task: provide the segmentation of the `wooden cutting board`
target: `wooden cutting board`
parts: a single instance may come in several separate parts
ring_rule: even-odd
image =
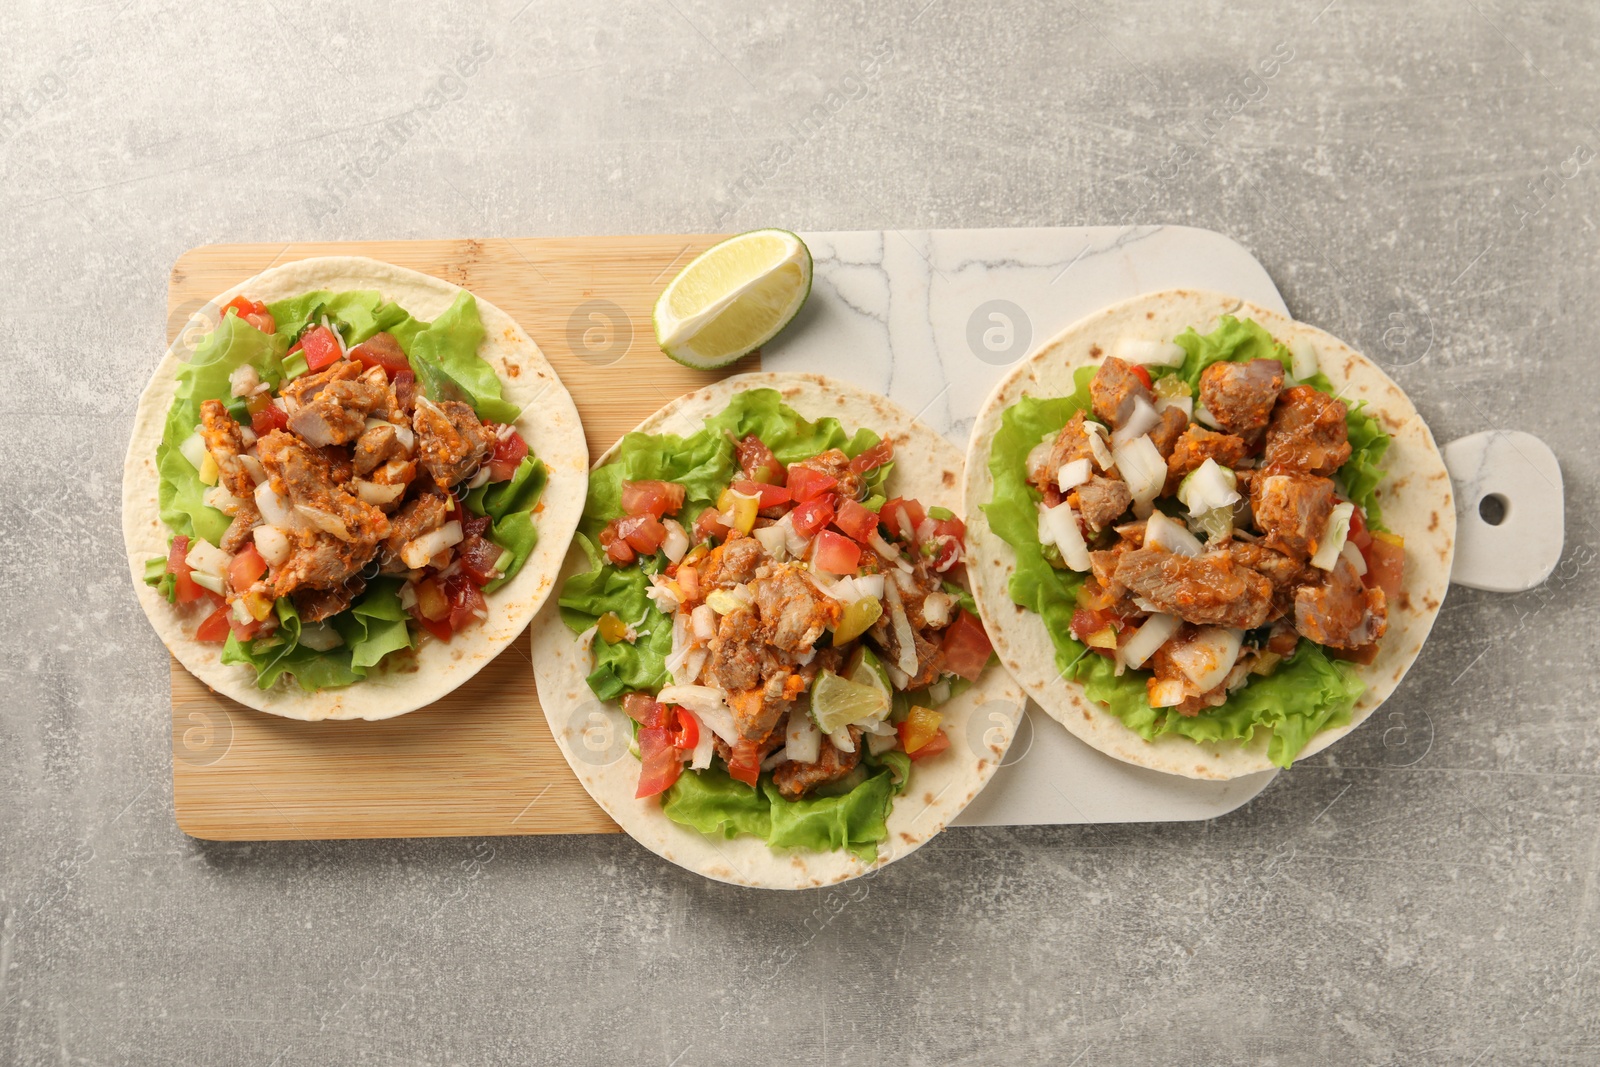
[[[535,691],[526,632],[473,680],[436,704],[391,720],[306,723],[258,713],[215,693],[172,660],[174,801],[179,828],[195,837],[214,840],[316,839],[601,832],[619,831],[575,779],[551,737]],[[192,249],[176,262],[169,283],[169,344],[182,332],[190,343],[207,327],[185,329],[194,313],[213,323],[212,297],[266,268],[318,255],[362,255],[430,274],[475,292],[508,313],[532,336],[572,394],[584,424],[591,460],[670,399],[728,374],[760,369],[759,352],[720,373],[690,371],[663,356],[654,344],[650,309],[670,276],[722,235],[215,245]]]

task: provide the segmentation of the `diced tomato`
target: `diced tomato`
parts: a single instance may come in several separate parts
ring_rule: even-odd
[[[1405,555],[1403,540],[1390,535],[1380,533],[1372,535],[1369,544],[1363,553],[1368,569],[1363,578],[1366,584],[1383,589],[1386,597],[1392,604],[1400,596],[1403,582]]]
[[[891,538],[909,541],[915,541],[916,532],[927,515],[919,502],[913,499],[896,497],[888,500],[880,510],[881,521],[887,527]]]
[[[791,465],[787,473],[787,487],[793,499],[798,502],[806,502],[821,499],[837,487],[837,480],[829,475],[802,465]]]
[[[666,528],[659,520],[648,514],[627,516],[613,521],[601,532],[600,540],[608,555],[614,561],[622,564],[631,563],[635,555],[650,555],[659,549],[666,537]]]
[[[197,640],[203,643],[224,643],[230,631],[229,620],[230,611],[226,606],[218,609],[204,619],[197,628],[195,636]]]
[[[485,424],[497,433],[496,444],[489,460],[490,482],[508,481],[514,476],[523,459],[529,453],[529,447],[518,431],[512,430],[503,437],[498,436],[499,427],[493,424]]]
[[[965,548],[965,526],[961,519],[953,517],[949,519],[934,519],[932,529],[932,543],[937,546],[935,554],[935,569],[940,572],[946,571],[964,556]]]
[[[251,414],[251,421],[252,429],[258,437],[265,436],[275,430],[287,430],[288,421],[287,414],[275,404],[270,402]]]
[[[412,608],[411,615],[418,625],[440,640],[446,642],[450,641],[453,634],[447,618],[443,620],[431,620],[422,615],[418,610]]]
[[[942,648],[947,669],[957,675],[970,681],[976,681],[988,663],[993,650],[991,642],[977,617],[968,611],[962,610],[945,632]]]
[[[658,795],[672,786],[681,774],[682,762],[673,744],[673,731],[667,726],[643,727],[636,733],[642,766],[636,796],[636,800]]]
[[[308,369],[314,371],[324,368],[343,358],[343,351],[331,328],[319,325],[312,328],[303,335],[299,344],[304,353]]]
[[[857,456],[851,461],[850,468],[853,472],[862,473],[878,468],[892,459],[894,450],[892,438],[885,438],[877,444],[869,448]]]
[[[730,776],[754,788],[758,784],[760,773],[760,749],[758,743],[740,738],[734,742],[727,764]]]
[[[448,620],[452,632],[460,632],[486,616],[478,614],[487,612],[485,599],[478,585],[463,571],[458,571],[445,580],[444,590],[450,605]]]
[[[700,728],[698,720],[693,713],[675,707],[674,714],[677,728],[673,736],[673,746],[681,752],[690,752],[699,744]]]
[[[671,724],[670,708],[655,700],[649,693],[640,691],[626,694],[622,700],[622,707],[625,713],[644,727],[665,727]]]
[[[913,753],[908,753],[912,761],[919,761],[937,755],[947,750],[950,746],[949,737],[942,728],[935,731],[932,737],[921,746]]]
[[[730,531],[729,527],[722,522],[716,509],[708,506],[697,518],[694,525],[695,540],[702,541],[713,538],[720,540],[725,539]]]
[[[636,557],[636,554],[630,545],[624,540],[616,537],[609,527],[601,533],[607,556],[611,561],[620,565],[626,565],[632,563]],[[609,533],[612,538],[609,542],[604,540]]]
[[[1147,368],[1140,364],[1132,364],[1130,368],[1132,372],[1141,382],[1148,389],[1153,387],[1153,382],[1150,374]]]
[[[941,713],[921,705],[913,704],[908,710],[905,717],[896,727],[902,750],[914,758],[939,732],[939,728],[942,717]]]
[[[622,482],[621,503],[627,515],[649,515],[657,519],[669,514],[675,514],[682,508],[687,491],[682,484],[657,480],[627,481]]]
[[[192,579],[192,568],[186,563],[186,556],[189,549],[189,538],[185,535],[178,535],[173,539],[169,552],[166,571],[174,576],[175,602],[182,604],[191,603],[201,598],[206,590]]]
[[[736,455],[740,468],[750,480],[767,484],[784,485],[787,474],[782,463],[778,461],[768,446],[753,434],[744,437],[737,446]]]
[[[1358,506],[1353,509],[1348,534],[1348,540],[1364,553],[1373,536],[1365,521],[1363,510]]]
[[[762,509],[788,504],[793,499],[790,492],[783,484],[770,484],[741,479],[733,482],[731,487],[735,492],[748,496],[756,496],[758,500],[758,507]]]
[[[366,371],[379,366],[387,376],[391,378],[400,373],[411,373],[411,365],[399,343],[392,335],[386,332],[381,332],[351,348],[348,353],[348,358],[361,364]]]
[[[846,537],[831,530],[822,530],[816,536],[813,548],[812,565],[819,570],[838,575],[853,575],[859,566],[861,551],[860,545]]]
[[[237,592],[244,593],[267,571],[267,564],[252,542],[247,544],[234,556],[228,568],[229,585]]]
[[[1088,635],[1097,633],[1109,626],[1119,631],[1126,625],[1121,618],[1109,610],[1079,607],[1074,613],[1069,627],[1073,637],[1081,642]]]
[[[877,531],[879,523],[879,515],[852,499],[841,499],[833,521],[837,527],[856,541],[864,543]]]
[[[829,498],[821,498],[798,504],[790,513],[791,523],[798,534],[803,537],[811,537],[828,524],[834,518],[834,506]]]
[[[495,565],[504,551],[502,547],[479,533],[468,532],[461,543],[456,546],[457,557],[461,564],[462,572],[480,587],[498,576]],[[488,525],[486,517],[483,524]]]
[[[239,317],[263,333],[271,335],[275,332],[275,320],[263,302],[251,300],[241,295],[236,297],[222,308],[222,315],[225,319],[228,310],[234,310]]]
[[[469,511],[463,510],[461,519],[464,536],[469,537],[473,536],[484,537],[488,536],[491,519],[486,515],[474,515]]]

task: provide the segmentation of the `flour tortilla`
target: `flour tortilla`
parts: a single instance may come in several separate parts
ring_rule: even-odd
[[[981,509],[993,496],[989,451],[1004,410],[1025,396],[1062,397],[1074,392],[1074,369],[1100,363],[1121,337],[1169,341],[1189,328],[1210,333],[1223,313],[1257,321],[1279,341],[1310,340],[1339,396],[1352,403],[1363,398],[1393,441],[1381,465],[1388,471],[1377,492],[1386,526],[1405,539],[1405,570],[1401,596],[1389,605],[1389,628],[1372,665],[1353,665],[1368,687],[1352,710],[1350,724],[1316,734],[1296,758],[1314,755],[1359,725],[1392,693],[1421,650],[1447,590],[1455,537],[1455,512],[1449,476],[1429,430],[1401,389],[1375,364],[1329,334],[1232,296],[1200,291],[1174,290],[1148,294],[1105,309],[1074,324],[1019,365],[994,391],[978,416],[968,451],[964,493],[974,593],[988,631],[1003,662],[1039,706],[1080,739],[1102,752],[1131,764],[1197,779],[1229,779],[1272,768],[1266,753],[1270,731],[1258,731],[1248,744],[1233,741],[1200,743],[1170,733],[1148,743],[1103,706],[1088,699],[1078,683],[1061,678],[1054,661],[1054,647],[1040,615],[1015,605],[1006,589],[1017,555],[989,526]]]
[[[480,297],[476,303],[486,334],[478,353],[499,375],[504,398],[524,409],[515,426],[548,470],[548,482],[534,517],[539,541],[515,578],[487,596],[488,619],[447,642],[427,639],[404,670],[375,671],[350,687],[307,693],[287,677],[266,691],[256,687],[253,667],[220,663],[221,645],[199,643],[192,635],[198,619],[142,581],[146,560],[166,555],[170,531],[159,518],[156,452],[177,384],[176,373],[185,352],[169,348],[139,400],[123,481],[123,529],[133,583],[143,609],[165,644],[185,667],[214,690],[256,710],[299,720],[390,718],[434,702],[467,681],[520,634],[554,587],[555,576],[582,511],[587,487],[587,446],[573,401],[538,347],[509,316]],[[451,306],[460,288],[430,276],[361,257],[311,258],[270,269],[222,293],[191,320],[180,336],[199,337],[217,320],[216,310],[239,294],[268,303],[315,290],[377,290],[421,321],[431,321]]]
[[[640,764],[621,742],[596,755],[585,736],[586,728],[609,721],[613,730],[627,731],[626,720],[615,703],[603,708],[585,683],[593,663],[552,605],[533,623],[532,650],[538,695],[553,734],[572,769],[596,802],[634,838],[667,860],[720,882],[775,889],[799,889],[833,884],[866,874],[914,851],[947,825],[989,780],[1007,750],[1022,712],[1023,693],[998,664],[992,664],[972,687],[939,708],[952,744],[946,752],[913,767],[909,789],[895,797],[887,821],[888,834],[875,861],[865,863],[846,851],[823,853],[794,849],[775,850],[755,836],[716,840],[666,818],[657,799],[635,800]],[[705,419],[722,411],[736,392],[756,388],[776,388],[787,405],[811,421],[831,415],[850,432],[863,426],[895,440],[895,463],[885,491],[958,511],[962,469],[960,450],[888,400],[842,382],[813,375],[753,373],[732,377],[673,401],[638,427],[638,432],[687,435],[698,430]],[[561,577],[589,569],[583,551],[574,544]],[[598,469],[614,457],[615,445],[595,464]]]

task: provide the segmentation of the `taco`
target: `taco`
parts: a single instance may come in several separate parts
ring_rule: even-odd
[[[774,888],[798,888],[843,881],[905,856],[935,834],[974,797],[998,765],[1020,716],[1022,694],[995,661],[965,584],[965,525],[952,509],[962,477],[958,450],[888,401],[840,382],[809,375],[747,373],[672,402],[607,452],[592,471],[588,503],[565,572],[559,615],[548,611],[534,624],[534,662],[540,700],[559,745],[588,792],[638,841],[675,863],[718,880]],[[595,742],[594,726],[617,725],[620,743]]]
[[[264,272],[216,298],[219,318],[191,353],[170,348],[140,399],[123,479],[123,524],[129,561],[142,607],[164,642],[185,667],[216,691],[257,710],[296,719],[383,719],[426,705],[463,683],[520,633],[548,594],[583,505],[587,449],[572,400],[533,342],[502,311],[439,279],[363,258],[310,258]]]
[[[1418,653],[1445,596],[1454,541],[1454,512],[1449,476],[1426,425],[1398,387],[1369,360],[1322,331],[1229,296],[1169,290],[1115,305],[1079,322],[1026,360],[997,387],[978,417],[969,451],[965,492],[974,593],[1001,659],[1043,709],[1086,743],[1125,762],[1195,778],[1223,779],[1290,764],[1348,734],[1392,692]]]

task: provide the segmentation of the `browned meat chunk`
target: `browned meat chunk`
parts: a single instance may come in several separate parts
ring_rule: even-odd
[[[1136,399],[1142,397],[1145,401],[1153,404],[1153,396],[1128,363],[1115,356],[1109,356],[1089,383],[1094,413],[1098,418],[1114,427],[1119,427],[1134,410]]]
[[[1206,459],[1213,459],[1221,466],[1233,468],[1249,454],[1248,444],[1238,436],[1215,432],[1192,423],[1179,438],[1168,460],[1168,474],[1162,495],[1169,496],[1176,492],[1184,477],[1202,465]]]
[[[288,400],[291,409],[310,403],[324,388],[338,381],[352,381],[362,376],[363,369],[360,364],[347,360],[339,360],[321,371],[302,375],[283,385],[279,394]]]
[[[1310,386],[1298,385],[1283,391],[1267,429],[1262,466],[1282,470],[1330,476],[1349,459],[1352,450],[1347,438],[1346,404]]]
[[[779,670],[766,679],[760,687],[729,693],[728,702],[731,708],[736,729],[742,738],[752,741],[762,741],[769,738],[791,709],[794,699],[806,690],[804,683],[794,672]]]
[[[1109,549],[1089,552],[1092,576],[1105,591],[1114,599],[1119,599],[1126,595],[1127,591],[1126,587],[1116,580],[1116,570],[1121,558],[1127,552],[1135,549],[1125,541],[1118,541]]]
[[[1268,577],[1274,585],[1280,587],[1293,584],[1301,575],[1304,568],[1302,564],[1286,555],[1258,543],[1243,541],[1232,541],[1228,548],[1235,561]]]
[[[757,610],[771,645],[785,651],[802,655],[809,651],[831,623],[837,620],[840,610],[836,601],[821,595],[814,585],[793,568],[782,567],[769,577],[756,579],[752,584]]]
[[[310,444],[320,447],[348,444],[362,434],[368,414],[377,409],[389,406],[389,396],[386,386],[361,380],[331,382],[306,403],[288,416],[288,428]]]
[[[1301,586],[1295,593],[1294,607],[1295,627],[1300,634],[1319,644],[1344,649],[1353,649],[1371,645],[1383,636],[1387,626],[1386,594],[1379,588],[1366,589],[1348,560],[1340,558],[1331,572],[1318,582]]]
[[[1161,411],[1161,422],[1149,435],[1163,459],[1170,459],[1177,443],[1188,426],[1188,419],[1178,407],[1169,406]]]
[[[249,498],[254,492],[255,484],[239,458],[246,452],[239,424],[219,400],[205,400],[201,406],[201,420],[199,429],[203,440],[218,467],[220,484],[230,493],[241,498]]]
[[[1158,549],[1144,548],[1127,551],[1118,562],[1114,580],[1159,610],[1195,624],[1251,629],[1266,622],[1271,608],[1272,584],[1266,577],[1235,562],[1227,551],[1212,551],[1197,557],[1187,557]]]
[[[449,497],[438,493],[427,493],[416,497],[405,504],[397,514],[392,516],[390,530],[384,544],[385,561],[392,563],[408,543],[444,525],[453,514]]]
[[[373,552],[372,546],[348,543],[328,534],[303,531],[297,534],[298,542],[288,561],[272,575],[272,586],[275,596],[290,595],[302,589],[335,589],[358,576],[370,560]]]
[[[756,638],[759,622],[754,611],[749,608],[743,608],[722,616],[716,636],[710,642],[710,657],[705,671],[710,683],[729,693],[754,688],[760,680],[761,659]]]
[[[396,411],[409,419],[414,414],[416,397],[418,393],[414,376],[410,375],[399,375],[391,386],[395,399]]]
[[[918,669],[900,689],[907,690],[920,689],[935,682],[943,671],[942,645],[933,640],[937,636],[915,626],[915,621],[912,627],[913,647]],[[880,659],[885,665],[898,670],[900,642],[891,618],[892,608],[886,601],[885,612],[868,631],[866,637],[880,649]]]
[[[758,568],[764,560],[764,553],[759,540],[733,532],[723,544],[712,550],[698,567],[700,574],[699,584],[702,589],[725,588],[749,582],[755,575]]]
[[[1330,479],[1313,475],[1270,473],[1262,472],[1251,481],[1251,501],[1254,525],[1263,533],[1265,546],[1302,562],[1315,552],[1334,504],[1334,486]]]
[[[850,727],[849,731],[856,749],[847,753],[839,750],[826,737],[822,740],[817,762],[805,764],[788,761],[779,764],[773,771],[773,781],[780,794],[791,800],[798,799],[817,786],[840,779],[852,771],[861,759],[861,731],[856,727]]]
[[[469,405],[458,401],[447,401],[437,404],[418,396],[413,420],[418,459],[437,484],[447,488],[470,476],[495,445],[495,435],[482,423]]]
[[[382,423],[365,430],[357,440],[352,451],[352,465],[355,474],[364,477],[390,460],[406,456],[407,451],[399,439],[394,424]]]
[[[293,593],[293,601],[302,622],[320,622],[347,609],[356,597],[365,590],[366,582],[358,574],[329,589],[315,589],[304,588]]]
[[[274,490],[284,496],[299,509],[302,516],[325,532],[339,539],[361,547],[369,559],[378,541],[389,533],[389,520],[380,510],[361,501],[347,491],[336,477],[335,464],[323,450],[309,448],[285,431],[274,431],[258,441],[258,454]]]
[[[1057,484],[1060,467],[1077,459],[1090,459],[1092,470],[1099,470],[1093,463],[1093,453],[1088,442],[1084,413],[1080,411],[1074,415],[1059,432],[1049,448],[1048,456],[1038,469],[1030,473],[1030,482],[1045,495],[1047,505],[1052,506],[1061,502]]]
[[[251,539],[253,530],[260,522],[259,512],[251,496],[240,497],[240,502],[234,514],[233,521],[223,536],[219,546],[222,550],[231,554],[239,551]]]
[[[1216,423],[1231,434],[1247,437],[1266,427],[1284,381],[1284,366],[1276,359],[1255,359],[1244,363],[1221,361],[1211,364],[1202,372],[1200,380],[1200,399]]]
[[[804,467],[827,475],[835,479],[838,483],[837,491],[844,496],[858,500],[863,498],[864,486],[861,475],[850,469],[851,460],[841,449],[831,449],[790,465]]]
[[[1092,531],[1098,532],[1109,526],[1126,511],[1132,502],[1132,494],[1126,483],[1119,479],[1091,476],[1090,480],[1068,493],[1068,500]]]

